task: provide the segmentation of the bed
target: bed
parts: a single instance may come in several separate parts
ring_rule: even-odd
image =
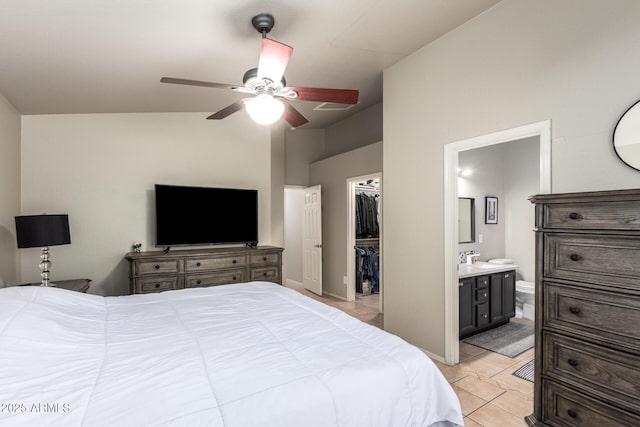
[[[0,288],[0,425],[23,426],[109,426],[215,426],[238,427],[261,426],[451,426],[463,424],[458,398],[435,365],[423,352],[403,340],[288,288],[264,281],[118,297],[104,297],[57,289],[31,286]]]

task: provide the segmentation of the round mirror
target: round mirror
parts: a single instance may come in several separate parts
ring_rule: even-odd
[[[624,163],[633,168],[640,171],[640,100],[629,108],[621,117],[616,125],[613,134],[613,144],[615,152]]]

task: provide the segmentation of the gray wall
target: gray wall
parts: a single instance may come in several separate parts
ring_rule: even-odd
[[[324,157],[325,149],[325,130],[312,130],[297,129],[293,131],[285,131],[285,184],[290,185],[309,186],[309,165],[313,162],[318,160]]]
[[[505,257],[514,259],[519,266],[516,275],[518,280],[535,281],[535,235],[533,231],[535,220],[535,209],[527,197],[539,193],[540,171],[538,159],[540,154],[539,137],[534,137],[511,143],[503,144],[504,172],[504,202],[501,209],[504,213],[505,225]]]
[[[14,283],[20,280],[19,269],[19,259],[15,235],[15,224],[14,217],[20,214],[20,149],[21,127],[21,117],[12,105],[0,94],[0,222],[0,288],[9,283]]]
[[[444,183],[443,146],[448,143],[549,119],[552,124],[552,191],[557,192],[617,189],[640,187],[640,174],[625,166],[617,159],[611,146],[611,134],[618,118],[640,95],[640,55],[633,54],[640,44],[640,2],[633,0],[539,0],[503,0],[494,7],[389,68],[384,73],[384,237],[385,329],[443,357],[445,340],[443,194]]]
[[[301,283],[303,279],[302,270],[303,236],[304,190],[299,188],[285,188],[285,243],[285,269],[286,279]]]
[[[382,141],[313,163],[310,168],[310,185],[322,185],[323,269],[323,292],[332,294],[347,299],[347,286],[343,282],[343,277],[347,275],[347,179],[363,175],[382,171]]]
[[[533,230],[534,220],[534,206],[528,201],[528,197],[539,192],[540,175],[539,170],[539,136],[466,151],[459,153],[459,165],[461,169],[470,168],[473,172],[471,176],[459,178],[458,185],[459,197],[475,197],[476,231],[476,242],[458,245],[460,251],[474,250],[482,255],[477,260],[486,260],[501,257],[511,258],[519,265],[517,273],[518,279],[534,281],[534,268],[535,242]],[[498,224],[485,224],[485,196],[498,196]],[[479,241],[479,234],[483,234],[483,243]]]
[[[270,136],[269,128],[254,123],[244,114],[234,115],[222,121],[206,121],[202,113],[151,113],[147,114],[103,114],[23,116],[22,143],[22,213],[27,214],[44,212],[69,214],[72,244],[51,248],[51,280],[84,277],[93,279],[90,292],[105,295],[128,294],[128,265],[124,258],[134,240],[142,242],[144,250],[155,250],[153,183],[258,189],[259,193],[259,244],[272,244],[272,216],[271,208],[272,174]],[[23,280],[39,281],[38,248],[21,250]],[[280,185],[280,212],[284,210],[283,189]]]
[[[382,140],[382,103],[378,103],[364,110],[326,128],[326,144],[324,157],[329,157],[377,142]]]

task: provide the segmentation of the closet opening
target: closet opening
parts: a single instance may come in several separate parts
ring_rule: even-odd
[[[377,308],[379,312],[383,313],[383,300],[382,296],[383,288],[381,269],[382,263],[382,179],[381,172],[369,175],[356,177],[347,180],[348,190],[348,236],[347,258],[348,274],[345,280],[347,287],[347,299],[371,307]]]

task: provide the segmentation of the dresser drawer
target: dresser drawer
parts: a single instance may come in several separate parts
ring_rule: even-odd
[[[177,273],[181,271],[180,266],[180,259],[163,259],[161,260],[140,260],[135,262],[135,274],[138,275],[154,274],[163,273]]]
[[[269,281],[272,282],[280,283],[280,270],[277,266],[267,267],[251,268],[251,280]]]
[[[571,229],[580,229],[584,230],[593,229],[622,230],[640,230],[640,201],[635,200],[631,201],[576,203],[544,204],[544,208],[543,217],[544,227],[548,228]]]
[[[244,269],[236,269],[234,270],[226,270],[221,272],[197,274],[190,274],[186,276],[185,287],[189,288],[198,287],[204,287],[244,282],[246,278]]]
[[[548,233],[545,237],[544,243],[547,254],[545,258],[544,273],[547,277],[575,280],[608,285],[640,289],[640,270],[637,266],[640,262],[640,240],[634,237],[581,235]]]
[[[250,254],[250,263],[252,266],[256,266],[274,264],[279,264],[280,257],[278,253],[267,253],[263,254]]]
[[[543,406],[542,410],[544,421],[554,426],[564,426],[571,427],[575,426],[586,427],[627,426],[640,426],[640,416],[617,408],[582,394],[551,381],[543,380],[542,385],[543,394],[542,401]]]
[[[241,255],[234,255],[215,257],[190,258],[186,260],[185,270],[188,272],[207,271],[207,270],[240,267],[244,267],[247,263],[247,256],[243,254]]]
[[[630,410],[640,412],[640,404],[638,397],[640,390],[640,356],[624,353],[552,333],[545,333],[543,340],[543,352],[544,356],[543,375],[579,383],[594,390],[588,394],[601,393],[614,402],[624,401],[623,404],[628,406]]]
[[[569,332],[586,334],[598,340],[604,340],[618,347],[627,347],[640,352],[640,298],[603,291],[600,291],[544,282],[544,326],[562,329]]]
[[[136,278],[134,281],[134,293],[146,293],[161,292],[163,291],[179,289],[183,288],[178,276],[156,276],[154,277],[150,277]]]
[[[476,279],[476,288],[484,288],[488,287],[489,283],[489,276],[478,276]]]
[[[488,302],[484,302],[476,305],[476,326],[479,328],[485,326],[489,324],[489,306]]]

